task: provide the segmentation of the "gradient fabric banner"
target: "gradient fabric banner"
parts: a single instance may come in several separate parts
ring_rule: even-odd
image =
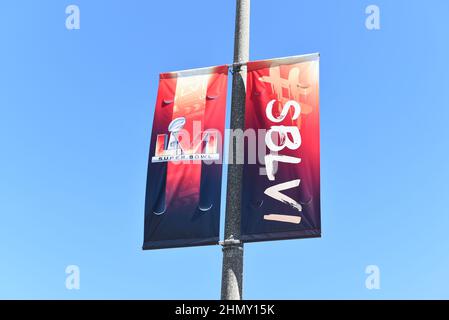
[[[216,67],[161,74],[151,139],[147,181],[144,240],[143,249],[152,249],[217,244],[219,235],[222,158],[222,140],[225,121],[228,66]]]
[[[262,136],[257,143],[258,155],[256,162],[252,164],[245,160],[244,171],[241,230],[242,234],[241,239],[246,242],[296,238],[319,237],[321,233],[320,212],[320,158],[319,135],[319,54],[253,62],[248,63],[247,90],[245,122],[246,129],[257,129]],[[245,159],[250,159],[246,150]]]

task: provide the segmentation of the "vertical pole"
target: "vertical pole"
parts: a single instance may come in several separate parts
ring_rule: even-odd
[[[243,245],[240,241],[241,201],[242,189],[243,164],[237,164],[237,152],[230,152],[232,159],[229,159],[227,185],[226,211],[225,230],[225,238],[223,244],[223,256],[222,279],[221,298],[224,300],[238,300],[242,299],[243,268]],[[249,58],[249,32],[250,10],[250,0],[236,0],[236,12],[234,46],[234,60],[232,90],[231,113],[231,129],[244,129],[244,117],[246,94],[246,63]],[[230,148],[234,148],[233,141],[230,141]],[[236,147],[236,151],[241,148]]]

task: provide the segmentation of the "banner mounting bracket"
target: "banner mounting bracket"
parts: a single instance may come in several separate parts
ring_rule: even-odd
[[[224,247],[240,245],[242,242],[239,240],[235,239],[232,237],[229,239],[227,239],[223,241],[219,241],[219,245],[223,246]]]

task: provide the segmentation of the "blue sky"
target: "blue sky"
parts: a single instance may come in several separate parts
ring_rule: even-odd
[[[218,299],[220,294],[222,248],[218,246],[142,252],[143,214],[148,147],[159,73],[232,62],[233,46],[234,2],[222,0],[164,1],[8,0],[0,5],[0,298],[117,299]],[[448,1],[377,0],[315,1],[282,0],[274,1],[253,1],[251,12],[251,60],[321,52],[322,238],[249,244],[245,246],[244,295],[246,299],[269,299],[354,298],[358,299],[423,298],[449,298],[449,211],[447,205],[449,190],[449,85]],[[379,5],[381,15],[381,30],[370,31],[365,28],[365,8],[371,4]],[[65,28],[65,7],[72,3],[81,9],[81,29],[70,31]],[[366,265],[378,265],[381,273],[381,290],[369,290],[365,288]],[[72,264],[80,266],[81,290],[67,290],[65,268]]]

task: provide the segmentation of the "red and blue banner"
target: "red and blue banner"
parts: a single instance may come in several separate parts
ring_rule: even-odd
[[[225,122],[228,66],[213,67],[161,74],[152,131],[148,169],[145,211],[145,224],[143,249],[152,249],[217,244],[219,235],[222,158],[222,140]]]
[[[319,54],[301,56],[252,62],[248,63],[246,110],[245,115],[245,130],[253,129],[264,135],[264,139],[258,139],[256,148],[264,154],[255,163],[244,163],[241,229],[241,239],[245,242],[299,238],[317,237],[321,236],[320,205],[320,157],[319,134]]]

